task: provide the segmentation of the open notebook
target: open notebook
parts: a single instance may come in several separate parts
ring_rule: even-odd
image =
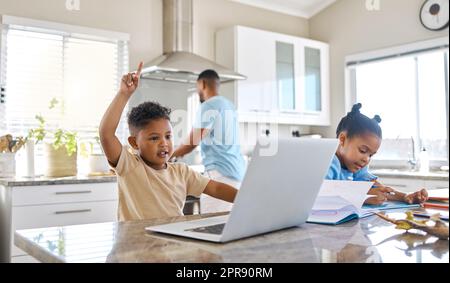
[[[318,196],[313,207],[308,220],[309,223],[313,223],[335,225],[341,224],[356,218],[364,218],[382,210],[405,208],[419,207],[419,205],[411,205],[400,202],[387,202],[379,206],[369,205],[363,205],[366,199],[371,196],[366,194],[373,185],[373,182],[341,181],[334,181],[326,180],[323,183]]]

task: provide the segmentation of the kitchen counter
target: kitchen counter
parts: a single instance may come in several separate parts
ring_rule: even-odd
[[[11,187],[34,186],[55,185],[78,184],[101,183],[117,182],[117,178],[115,174],[104,174],[106,175],[94,176],[78,176],[57,178],[47,177],[26,178],[22,177],[10,178],[0,178],[0,186]],[[205,169],[203,165],[189,165],[190,168],[199,173],[204,173]]]
[[[237,262],[318,262],[330,263],[339,262],[361,262],[365,263],[380,262],[449,262],[449,242],[425,235],[409,233],[395,229],[395,226],[375,216],[353,221],[337,226],[306,224],[302,226],[223,244],[211,243],[150,232],[146,232],[144,228],[148,226],[225,214],[218,214],[187,216],[167,219],[59,227],[16,231],[15,240],[16,245],[42,262],[107,262],[111,263],[124,262],[192,262],[199,263],[222,262],[230,263]],[[388,215],[399,218],[404,216],[400,209]]]
[[[370,172],[379,177],[398,178],[417,179],[435,181],[449,181],[449,172],[441,171],[433,171],[426,173],[424,173],[417,171],[400,170],[394,169],[377,169],[373,168]]]
[[[77,184],[102,183],[117,182],[117,179],[115,175],[105,175],[103,176],[78,176],[58,178],[45,177],[27,178],[20,177],[12,178],[0,178],[0,186],[11,187],[37,186],[54,185]]]

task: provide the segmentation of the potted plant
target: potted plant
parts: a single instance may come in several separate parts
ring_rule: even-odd
[[[94,149],[94,142],[90,141],[89,143],[84,142],[80,144],[80,155],[84,157],[89,159],[89,175],[105,175],[110,173],[110,167],[106,157],[102,149],[99,136],[94,137],[95,144],[97,144],[101,150],[96,152]],[[89,145],[89,150],[87,149]]]
[[[43,142],[46,155],[46,163],[47,163],[45,175],[49,177],[60,177],[73,176],[77,175],[77,133],[59,128],[53,132],[45,128],[46,122],[42,115],[36,115],[36,119],[38,120],[39,124],[38,128],[29,130],[28,139],[34,139],[36,144]],[[55,98],[50,103],[49,109],[53,109],[58,102]],[[49,143],[44,141],[45,137],[53,136],[53,142]]]
[[[22,148],[25,144],[27,140],[21,137],[14,138],[10,134],[0,137],[0,178],[10,178],[15,177],[16,173],[16,169],[15,156],[16,152]]]

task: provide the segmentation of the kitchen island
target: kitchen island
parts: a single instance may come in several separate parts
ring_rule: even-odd
[[[32,179],[20,178],[0,179],[0,262],[36,262],[36,260],[14,245],[14,230],[96,223],[112,221],[117,221],[118,192],[116,175],[106,175],[104,176],[79,176],[60,178],[37,177]],[[184,214],[194,214],[200,212],[200,199],[188,195],[184,209]]]
[[[223,244],[212,243],[145,231],[145,227],[160,224],[220,215],[225,213],[186,216],[167,219],[128,222],[95,224],[24,230],[15,231],[15,244],[40,261],[52,263],[92,262],[113,263],[125,262],[130,263],[144,262],[183,263],[191,262],[198,263],[275,262],[321,262],[325,263],[348,262],[376,263],[381,262],[411,262],[415,263],[428,262],[449,262],[449,242],[425,235],[422,233],[414,234],[395,229],[394,225],[386,222],[375,216],[349,222],[336,226],[309,224]],[[390,217],[399,218],[404,216],[402,209],[389,212]]]

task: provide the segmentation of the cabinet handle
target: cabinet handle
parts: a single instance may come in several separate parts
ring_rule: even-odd
[[[90,212],[93,210],[89,209],[83,209],[85,210],[80,210],[64,211],[57,211],[53,214],[59,215],[64,214],[68,214],[83,213]]]
[[[92,193],[92,191],[71,191],[69,192],[57,192],[54,194],[59,195],[66,195],[81,194],[85,194]]]
[[[384,186],[393,187],[397,187],[406,188],[407,186],[408,185],[396,184],[384,184]]]
[[[449,186],[439,186],[437,187],[435,188],[437,189],[449,189]]]

